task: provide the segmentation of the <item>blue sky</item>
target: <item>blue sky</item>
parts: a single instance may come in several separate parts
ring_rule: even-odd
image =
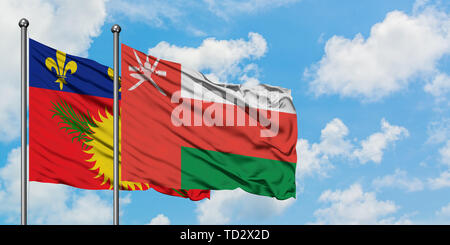
[[[33,1],[1,1],[0,6],[4,13],[0,19],[6,38],[0,39],[0,69],[4,77],[0,96],[0,224],[20,224],[19,161],[19,29],[16,22],[23,16],[30,20],[29,37],[68,53],[87,57],[112,67],[112,35],[109,28],[115,23],[122,25],[121,42],[153,55],[183,63],[223,82],[236,83],[259,82],[291,89],[298,117],[297,168],[296,174],[297,198],[284,201],[252,195],[239,190],[212,192],[211,200],[196,202],[160,194],[154,191],[138,192],[121,192],[121,224],[450,224],[450,116],[449,112],[450,72],[450,4],[445,1],[407,0],[390,1],[384,0],[353,1],[311,0],[261,0],[239,1],[234,0],[172,1],[56,1],[37,0]],[[29,224],[112,224],[112,193],[108,191],[88,191],[60,185],[30,183]]]

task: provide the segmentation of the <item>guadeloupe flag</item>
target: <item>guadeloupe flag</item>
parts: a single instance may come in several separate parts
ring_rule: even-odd
[[[92,60],[70,55],[46,46],[30,38],[29,42],[30,52],[29,65],[30,69],[29,108],[29,180],[33,181],[64,184],[84,189],[112,189],[113,183],[113,118],[112,114],[113,100],[113,70]],[[121,190],[145,190],[152,188],[165,194],[199,200],[209,197],[209,190],[183,190],[162,186],[158,186],[145,182],[120,181]]]
[[[144,54],[122,43],[122,127],[123,136],[122,155],[124,162],[122,169],[123,180],[149,183],[175,188],[220,190],[240,188],[251,193],[285,199],[296,196],[295,173],[296,165],[297,119],[290,92],[286,89],[262,84],[250,86],[212,82],[205,76],[180,64]]]

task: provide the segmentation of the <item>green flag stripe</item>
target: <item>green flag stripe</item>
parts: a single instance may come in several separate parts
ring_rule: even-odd
[[[285,162],[268,159],[204,150],[185,147],[181,147],[181,163],[182,167],[181,176],[181,189],[188,189],[230,190],[240,188],[248,192],[260,195],[276,197],[278,199],[283,200],[291,197],[295,197],[296,193],[295,178],[295,163]]]

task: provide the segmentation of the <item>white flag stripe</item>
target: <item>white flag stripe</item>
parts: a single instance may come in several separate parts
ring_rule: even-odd
[[[262,84],[259,84],[251,87],[237,84],[214,83],[208,79],[201,73],[186,67],[182,66],[181,79],[181,97],[201,100],[207,102],[213,102],[217,103],[246,105],[253,108],[289,113],[296,114],[295,109],[293,105],[291,93],[289,89]]]

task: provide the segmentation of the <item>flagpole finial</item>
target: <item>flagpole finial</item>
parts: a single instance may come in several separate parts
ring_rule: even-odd
[[[29,25],[29,21],[25,18],[21,18],[23,19],[20,19],[19,23],[19,27],[28,27]]]
[[[115,32],[120,33],[121,29],[121,28],[118,24],[114,24],[111,29],[112,34],[113,33],[117,33]]]

